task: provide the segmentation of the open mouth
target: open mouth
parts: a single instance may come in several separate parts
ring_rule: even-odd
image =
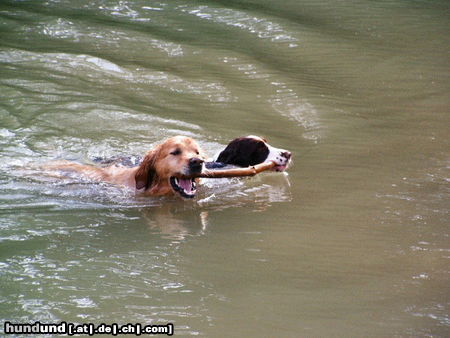
[[[282,172],[286,170],[287,169],[287,165],[278,165],[274,167],[273,166],[272,170],[278,172]]]
[[[174,191],[178,192],[183,198],[192,198],[194,197],[197,190],[196,187],[196,183],[194,179],[183,179],[175,177],[170,177],[170,183]]]
[[[271,169],[272,171],[281,172],[285,171],[289,166],[291,162],[291,161],[286,162],[288,163],[283,164],[279,164],[274,167]]]

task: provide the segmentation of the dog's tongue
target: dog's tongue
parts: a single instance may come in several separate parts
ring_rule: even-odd
[[[192,181],[189,179],[179,179],[179,183],[178,181],[179,186],[185,190],[185,191],[190,192],[192,189]]]

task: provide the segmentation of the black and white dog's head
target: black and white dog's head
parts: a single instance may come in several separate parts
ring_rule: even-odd
[[[217,162],[245,167],[254,165],[268,161],[273,161],[278,165],[272,170],[281,171],[286,170],[290,163],[291,157],[291,153],[286,150],[273,147],[269,145],[265,139],[257,136],[249,135],[251,136],[237,138],[231,141],[224,150],[219,153],[213,161]]]

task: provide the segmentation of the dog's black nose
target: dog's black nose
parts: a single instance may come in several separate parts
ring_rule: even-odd
[[[291,152],[287,151],[285,151],[281,153],[281,156],[289,160],[291,157]]]
[[[192,172],[201,172],[203,163],[205,161],[199,158],[191,158],[189,161],[189,168],[191,171]]]

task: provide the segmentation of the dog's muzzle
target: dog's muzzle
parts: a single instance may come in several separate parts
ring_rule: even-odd
[[[203,166],[204,160],[203,160],[199,158],[191,158],[189,161],[189,165],[188,165],[190,173],[193,174],[197,173],[201,173]]]
[[[284,171],[288,168],[292,156],[291,152],[285,150],[281,150],[275,157],[276,158],[272,159],[276,164],[276,165],[272,170],[280,172],[280,171]]]
[[[197,189],[197,184],[194,178],[184,178],[172,176],[169,180],[173,190],[178,193],[179,193],[181,197],[186,198],[192,198],[195,196]],[[189,176],[195,174],[201,173],[203,169],[204,160],[197,158],[191,158],[188,163],[187,169],[184,175]]]

